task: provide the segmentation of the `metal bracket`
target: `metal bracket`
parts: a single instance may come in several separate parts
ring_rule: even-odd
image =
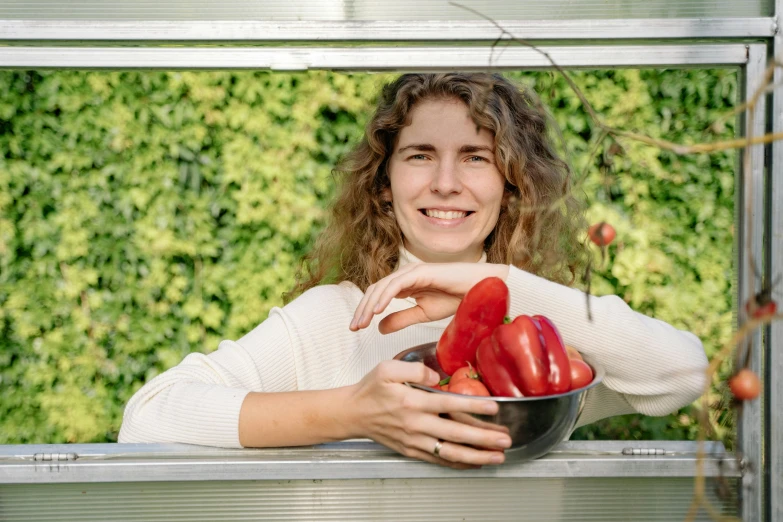
[[[667,454],[665,449],[657,448],[629,448],[631,447],[622,449],[622,454],[628,456],[658,456]]]
[[[74,453],[36,453],[32,456],[34,461],[74,461],[78,459],[78,454]]]

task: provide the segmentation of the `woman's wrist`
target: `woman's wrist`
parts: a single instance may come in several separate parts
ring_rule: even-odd
[[[310,445],[338,441],[357,437],[356,416],[350,401],[352,387],[341,387],[332,389],[275,393],[249,393],[245,399],[240,413],[239,428],[240,444],[246,447],[273,447]]]
[[[493,276],[498,277],[504,281],[506,281],[508,277],[510,269],[510,265],[497,263],[490,264],[493,271]]]
[[[364,423],[367,417],[366,412],[363,411],[361,400],[361,387],[359,383],[352,385],[340,388],[341,392],[340,403],[340,419],[342,427],[345,431],[345,438],[369,438],[369,432]]]

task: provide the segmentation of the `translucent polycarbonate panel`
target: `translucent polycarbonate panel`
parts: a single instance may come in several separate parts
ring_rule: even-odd
[[[659,18],[740,18],[773,15],[772,0],[545,0],[469,0],[453,2],[496,20],[561,20]],[[464,20],[477,18],[477,14],[442,0],[399,0],[392,2],[377,0],[355,1],[352,18],[359,20]]]
[[[693,478],[609,478],[529,479],[467,478],[412,479],[172,482],[0,485],[0,520],[7,522],[57,521],[61,522],[158,521],[178,522],[303,521],[432,521],[514,522],[521,521],[598,522],[668,522],[684,520],[694,495]],[[731,515],[736,513],[738,479],[729,479],[723,485],[723,495],[718,496],[712,480],[707,483],[706,499],[718,514]],[[701,509],[694,521],[705,522],[711,518]]]
[[[392,21],[418,20],[442,21],[478,19],[478,15],[444,0],[251,0],[73,0],[65,2],[58,0],[3,0],[0,4],[0,19],[53,20],[233,20],[241,21],[254,20],[287,21],[364,20]],[[455,2],[497,20],[568,20],[646,18],[739,18],[771,16],[773,12],[773,0],[511,0],[460,0]]]

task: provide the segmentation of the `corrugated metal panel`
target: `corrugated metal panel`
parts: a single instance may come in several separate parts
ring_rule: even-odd
[[[502,479],[458,479],[411,479],[252,481],[11,485],[0,486],[0,520],[5,522],[52,521],[64,522],[123,521],[217,522],[224,521],[383,521],[499,521],[666,522],[684,519],[693,494],[693,480],[685,478],[658,478]],[[712,496],[713,505],[724,514],[736,513],[736,498],[721,502]],[[700,520],[709,520],[703,511]],[[730,485],[737,487],[736,479]]]
[[[303,20],[319,21],[330,20],[468,20],[477,19],[476,15],[453,5],[447,0],[293,0],[171,0],[165,1],[143,0],[73,0],[66,2],[55,0],[4,0],[0,5],[0,19],[59,20],[264,20],[282,21]],[[497,20],[565,20],[643,18],[737,18],[771,16],[773,12],[773,0],[546,0],[459,0],[460,4],[477,10]]]

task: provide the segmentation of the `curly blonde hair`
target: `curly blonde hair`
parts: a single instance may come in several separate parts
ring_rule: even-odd
[[[465,103],[475,124],[494,133],[496,165],[505,179],[506,196],[495,228],[485,241],[488,262],[512,264],[522,269],[560,283],[571,284],[587,258],[586,246],[580,237],[586,229],[583,206],[570,192],[571,175],[569,167],[557,154],[549,137],[546,112],[536,96],[498,74],[478,73],[436,73],[432,74],[405,74],[383,87],[376,111],[367,125],[364,138],[340,163],[334,172],[341,183],[341,191],[331,207],[331,218],[310,254],[303,259],[295,288],[287,295],[288,299],[322,283],[352,282],[363,291],[370,285],[393,272],[397,264],[403,235],[383,192],[390,187],[387,165],[401,129],[410,123],[410,111],[422,100],[457,99]]]

